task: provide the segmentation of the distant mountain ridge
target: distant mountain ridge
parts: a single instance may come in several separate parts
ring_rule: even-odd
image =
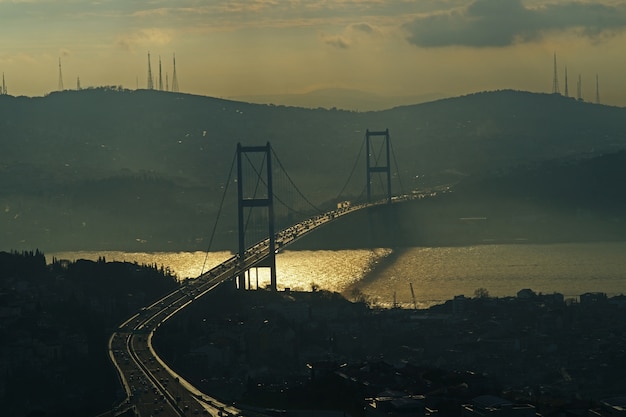
[[[5,210],[0,212],[0,247],[7,249],[98,249],[205,250],[210,227],[215,216],[237,143],[248,145],[270,143],[292,178],[305,195],[320,206],[332,207],[337,198],[356,199],[364,188],[364,154],[359,155],[366,129],[389,129],[392,138],[393,194],[445,184],[453,184],[464,178],[506,172],[517,166],[556,159],[573,160],[599,156],[626,148],[626,109],[581,102],[557,95],[510,91],[485,92],[380,111],[362,112],[254,104],[186,94],[144,90],[132,91],[109,88],[57,92],[41,98],[0,96],[0,202]],[[358,168],[344,195],[338,196],[353,167]],[[224,212],[235,212],[231,200]]]
[[[435,93],[419,95],[405,95],[401,96],[381,95],[358,90],[342,88],[325,88],[304,93],[249,95],[231,97],[234,100],[262,104],[269,104],[293,106],[307,108],[319,108],[361,111],[374,111],[383,110],[404,105],[422,103],[444,98],[443,94]]]

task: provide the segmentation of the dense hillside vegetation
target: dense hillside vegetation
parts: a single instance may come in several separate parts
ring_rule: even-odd
[[[561,96],[510,91],[483,93],[375,112],[354,112],[251,104],[192,95],[143,90],[129,91],[112,88],[66,91],[36,98],[0,96],[0,225],[0,247],[7,249],[43,248],[47,251],[66,249],[112,249],[175,250],[206,249],[238,141],[247,146],[270,143],[294,182],[309,199],[320,206],[332,206],[354,167],[356,172],[341,199],[357,199],[364,187],[365,156],[360,150],[366,130],[390,129],[393,151],[394,193],[458,182],[462,179],[507,172],[513,167],[556,159],[574,161],[621,150],[626,146],[626,109],[581,102]],[[218,232],[217,247],[233,247],[235,201],[234,188],[225,203],[223,226]]]
[[[17,253],[0,251],[0,311],[2,315],[0,360],[4,374],[0,381],[1,416],[95,416],[110,408],[112,403],[119,400],[119,380],[108,356],[108,339],[113,329],[141,308],[178,287],[178,281],[166,268],[125,262],[107,262],[102,256],[98,261],[78,260],[74,262],[55,259],[48,265],[44,253],[37,251]]]

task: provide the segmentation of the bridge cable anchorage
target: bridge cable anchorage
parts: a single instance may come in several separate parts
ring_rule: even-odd
[[[341,201],[342,199],[343,193],[348,185],[356,169],[361,157],[361,154],[365,145],[366,141],[365,136],[361,142],[361,146],[358,153],[350,173],[347,180],[341,189],[341,190],[337,196],[337,201]],[[361,196],[358,197],[357,200],[359,200]]]
[[[393,145],[393,141],[390,140],[390,145],[391,151],[393,158],[395,167],[397,172],[399,184],[400,186],[401,195],[405,195],[405,192],[403,187],[402,178],[396,156],[395,151]]]
[[[229,172],[227,181],[223,191],[215,222],[214,223],[210,238],[208,247],[205,256],[201,271],[200,276],[204,273],[204,268],[205,268],[209,253],[211,249],[219,220],[221,215],[225,200],[232,177],[233,172],[236,160],[236,153],[235,151]]]
[[[309,201],[295,184],[282,164],[278,156],[275,151],[271,149],[272,153],[276,159],[282,171],[286,176],[288,180],[302,199],[311,207],[319,213],[323,213],[324,211],[319,208]]]

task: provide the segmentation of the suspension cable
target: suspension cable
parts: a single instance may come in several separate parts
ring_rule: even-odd
[[[382,156],[383,152],[383,148],[386,142],[382,141],[381,140],[380,146],[380,150],[379,148],[378,153],[374,153],[375,160],[374,161],[374,166],[378,168],[379,160]],[[385,187],[383,182],[382,177],[379,172],[379,174],[375,176],[378,180],[381,190],[384,190]],[[390,169],[390,167],[387,167],[388,172]],[[390,175],[390,173],[387,174]]]
[[[398,173],[398,179],[400,187],[401,195],[405,195],[404,190],[402,182],[402,178],[400,170],[398,165],[396,156],[392,141],[390,140],[391,149],[394,162],[396,169]]]
[[[307,213],[305,213],[294,208],[286,203],[275,194],[274,193],[274,197],[276,200],[278,202],[288,210],[297,214],[304,217],[308,217]],[[315,209],[320,213],[323,213],[319,209]]]
[[[209,243],[202,266],[200,275],[204,274],[204,269],[206,265],[209,253],[211,249],[216,231],[219,219],[221,215],[227,193],[231,181],[234,165],[235,167],[236,155],[235,151],[231,165],[228,177],[220,203],[215,221],[213,227],[209,241]]]
[[[289,210],[303,216],[307,216],[307,214],[297,210],[290,206],[274,193],[273,198]],[[251,163],[252,168],[255,172],[259,182],[268,187],[267,182],[263,178],[260,171],[256,170],[256,167]],[[284,169],[280,161],[278,161],[281,169],[287,178],[289,176]],[[299,191],[293,182],[291,183],[297,191]],[[322,211],[313,206],[317,211],[321,213]],[[302,195],[301,193],[298,194]]]
[[[364,136],[364,138],[354,163],[351,171],[346,182],[337,196],[337,200],[339,201],[350,181],[355,171],[363,149],[366,141]]]
[[[366,194],[367,184],[365,184],[361,190],[361,191],[357,198],[356,199],[357,202],[360,202],[365,200],[364,195]]]
[[[285,169],[273,148],[271,148],[272,152],[272,153],[275,157],[278,163],[278,164],[288,180],[294,188],[295,190],[301,198],[315,210],[320,213],[324,212],[312,203],[306,198],[295,184]]]
[[[261,172],[265,164],[266,158],[264,157],[260,168],[257,172],[256,167],[250,159],[247,153],[245,153],[245,156],[255,173],[257,177],[257,182],[254,191],[253,198],[256,198],[260,183],[263,182],[267,186],[262,179]],[[252,215],[252,210],[251,207],[248,211],[248,214],[244,228],[244,234],[248,230],[248,226]]]

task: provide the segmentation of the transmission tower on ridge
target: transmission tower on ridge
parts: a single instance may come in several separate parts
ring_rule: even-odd
[[[579,101],[583,101],[582,92],[582,85],[581,81],[581,77],[580,73],[578,77],[577,88],[577,100]]]
[[[166,78],[165,89],[167,91],[169,91],[169,81],[168,74],[166,71],[166,75],[165,80]]]
[[[159,83],[158,88],[161,92],[163,90],[163,86],[162,71],[161,58],[159,55]]]
[[[176,64],[175,53],[173,56],[173,69],[172,84],[171,91],[174,92],[179,92],[179,88],[178,83],[176,69]]]
[[[596,104],[600,104],[599,86],[599,83],[598,74],[596,74]]]
[[[568,85],[568,81],[567,66],[565,68],[565,89],[564,93],[565,97],[569,97]]]
[[[148,51],[148,74],[147,85],[147,89],[151,90],[154,88],[152,75],[150,58],[150,54]]]
[[[560,94],[560,92],[558,78],[557,66],[556,53],[554,53],[554,67],[553,84],[552,93],[555,94]]]
[[[77,84],[76,88],[77,90],[81,90],[81,87],[80,78],[81,77],[77,76]]]
[[[63,91],[64,89],[61,64],[61,60],[59,57],[58,64],[59,68],[58,81],[58,91]]]
[[[5,81],[5,76],[3,71],[2,78],[2,89],[0,91],[0,95],[7,95],[7,89]]]

